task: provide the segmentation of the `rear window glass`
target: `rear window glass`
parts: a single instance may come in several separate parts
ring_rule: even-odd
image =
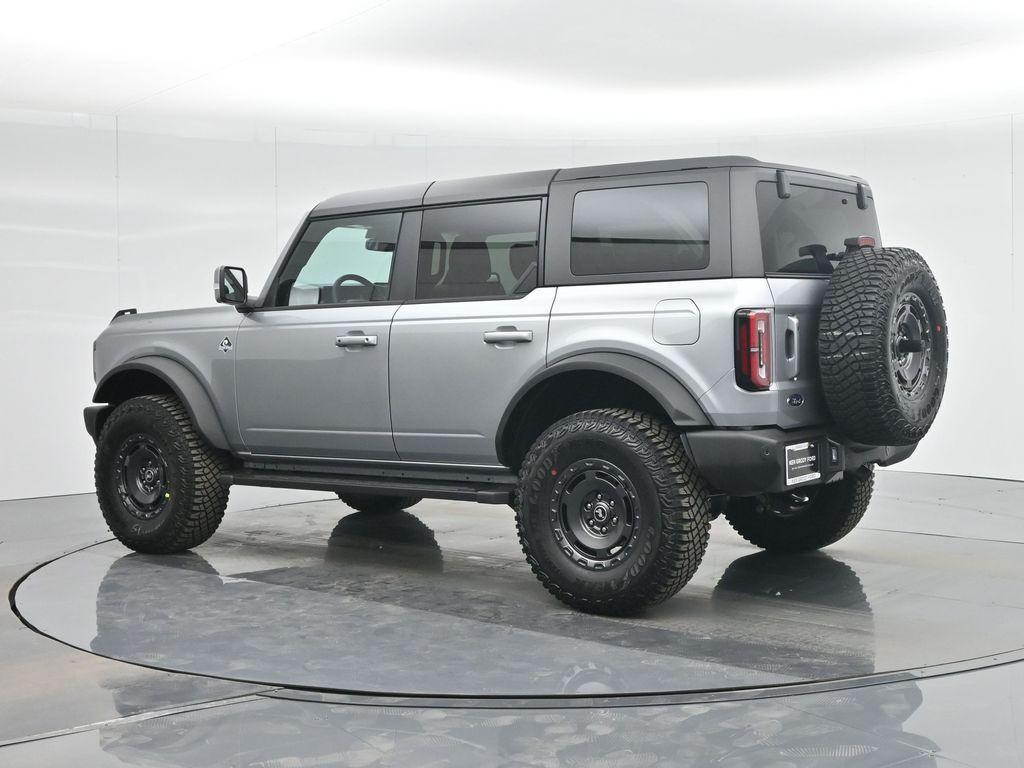
[[[581,191],[576,194],[573,206],[570,259],[570,268],[574,275],[608,275],[705,269],[709,263],[709,233],[708,186],[702,182]]]
[[[835,265],[835,255],[844,253],[846,239],[863,235],[880,238],[872,199],[868,197],[868,209],[858,209],[856,194],[801,185],[791,185],[791,196],[785,199],[779,198],[775,182],[760,182],[755,186],[764,265],[766,273],[801,274],[820,274],[826,271],[810,252],[800,255],[801,248],[815,245],[823,246],[831,264]]]

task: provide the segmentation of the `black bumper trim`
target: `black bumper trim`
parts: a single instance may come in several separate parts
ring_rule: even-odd
[[[908,458],[916,448],[916,444],[905,446],[869,446],[846,442],[820,428],[787,431],[775,428],[741,430],[705,430],[686,432],[681,435],[686,450],[714,491],[740,496],[783,491],[797,487],[829,482],[874,462],[886,466]],[[820,478],[787,486],[785,473],[786,445],[805,441],[817,443],[818,449]]]

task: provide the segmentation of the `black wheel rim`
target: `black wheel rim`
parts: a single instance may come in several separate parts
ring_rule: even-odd
[[[768,495],[765,499],[765,508],[769,515],[774,517],[787,518],[799,516],[812,507],[817,499],[821,486],[810,486],[792,491]]]
[[[637,540],[640,512],[637,494],[633,484],[622,470],[610,462],[597,459],[584,459],[574,463],[559,473],[552,492],[551,521],[555,537],[563,553],[576,564],[589,570],[600,570],[615,566],[626,558]]]
[[[136,434],[128,438],[121,446],[115,464],[117,491],[124,507],[132,516],[142,520],[150,520],[160,514],[170,497],[167,487],[167,466],[159,447],[148,435]]]
[[[890,355],[897,392],[910,401],[918,399],[924,394],[928,383],[932,360],[932,331],[928,310],[920,296],[915,293],[909,292],[902,295],[895,308],[890,327]]]

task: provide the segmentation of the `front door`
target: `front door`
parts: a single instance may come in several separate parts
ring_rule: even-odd
[[[388,378],[391,321],[399,305],[390,301],[391,276],[402,213],[384,213],[311,221],[272,285],[265,306],[247,315],[238,331],[235,353],[238,421],[242,439],[250,452],[259,455],[387,460],[397,458],[391,430]]]
[[[392,326],[390,383],[394,437],[399,457],[408,461],[485,465],[497,465],[495,435],[504,410],[518,389],[545,364],[548,322],[556,289],[537,287],[541,202],[535,199],[428,209],[423,212],[414,299],[400,306]]]

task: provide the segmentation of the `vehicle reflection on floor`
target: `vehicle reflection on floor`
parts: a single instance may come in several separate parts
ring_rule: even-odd
[[[179,671],[271,684],[406,695],[533,696],[671,693],[777,685],[855,677],[977,658],[1019,646],[1024,612],[1006,610],[1022,601],[1016,545],[905,534],[897,549],[885,532],[863,531],[853,557],[822,553],[780,556],[756,552],[721,533],[691,585],[665,605],[630,618],[598,617],[570,611],[542,591],[521,559],[513,531],[504,517],[482,517],[471,526],[412,513],[327,515],[345,507],[321,502],[271,528],[254,521],[216,537],[198,553],[157,557],[127,554],[115,542],[58,560],[32,575],[18,593],[27,619],[43,631],[106,656]],[[95,625],[59,607],[95,583]],[[963,600],[966,583],[983,601]],[[974,630],[982,621],[992,628],[983,634]]]
[[[913,681],[816,694],[813,708],[803,708],[799,697],[617,708],[532,709],[497,707],[503,711],[452,706],[422,709],[414,705],[373,706],[265,699],[221,709],[215,708],[100,729],[101,749],[125,763],[169,766],[269,764],[310,765],[478,765],[483,762],[515,764],[648,766],[653,765],[887,765],[919,756],[914,766],[936,765],[934,758],[920,756],[939,750],[936,743],[904,730],[904,723],[923,701],[920,687]],[[224,577],[198,554],[180,555],[173,568],[217,578],[202,580],[202,591],[178,597],[175,603],[209,601],[209,588],[225,592],[216,599],[249,602],[253,612],[268,609],[249,593],[256,576],[268,584],[301,584],[303,588],[359,594],[365,579],[385,579],[364,593],[389,604],[421,602],[424,592],[445,583],[445,557],[432,530],[415,515],[405,512],[382,517],[358,513],[344,516],[333,529],[321,562]],[[744,605],[767,603],[782,611],[834,612],[844,631],[856,633],[860,639],[847,647],[843,668],[873,670],[873,616],[870,602],[855,569],[840,559],[821,553],[799,557],[754,553],[735,558],[720,575],[709,596],[712,614],[730,615]],[[106,618],[95,645],[106,647],[126,630],[121,620],[163,624],[151,590],[139,594],[117,570],[134,573],[139,556],[129,555],[115,561],[101,587],[98,616]],[[611,666],[599,656],[582,655],[574,666],[564,669],[559,685],[565,694],[599,696],[628,690],[630,669]],[[799,636],[786,643],[773,636],[772,642],[743,648],[758,655],[747,663],[764,668],[793,666],[801,651]],[[501,663],[482,650],[479,657],[465,660],[468,666]],[[119,710],[133,692],[123,688],[113,691]],[[455,575],[461,573],[459,553],[449,553]],[[186,579],[165,582],[170,591],[190,582]],[[293,628],[300,633],[317,631],[313,625]],[[451,608],[453,617],[468,613]],[[578,617],[585,625],[597,620]]]
[[[711,590],[697,588],[663,608],[635,618],[613,619],[576,613],[549,599],[522,564],[507,557],[458,549],[442,550],[433,531],[413,513],[402,512],[373,517],[358,513],[341,518],[326,545],[235,547],[229,542],[194,553],[160,557],[131,554],[114,558],[97,589],[96,634],[88,645],[96,653],[176,670],[229,676],[260,683],[313,685],[340,689],[423,694],[540,695],[641,693],[776,684],[874,673],[872,618],[849,567],[821,554],[773,559],[766,555],[735,561]],[[466,661],[496,656],[481,671]],[[608,669],[603,687],[593,679],[600,669]]]

